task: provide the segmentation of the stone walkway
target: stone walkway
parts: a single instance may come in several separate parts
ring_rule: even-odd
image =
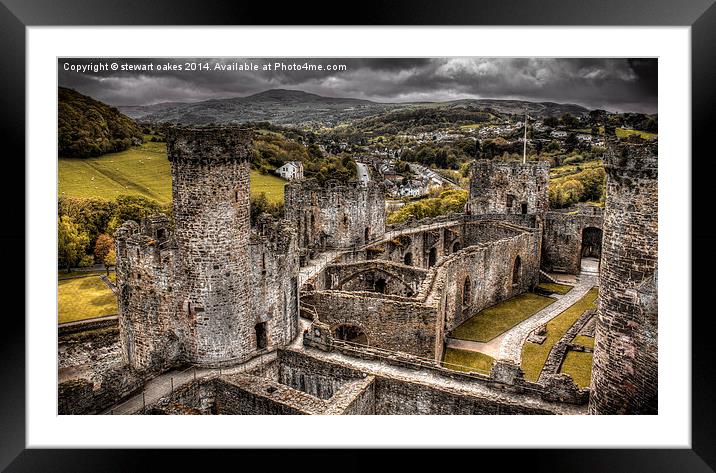
[[[521,356],[523,343],[531,332],[540,326],[545,324],[582,298],[591,288],[598,285],[598,276],[593,274],[583,274],[578,277],[575,285],[571,291],[564,295],[553,295],[559,299],[554,303],[538,312],[531,317],[525,320],[504,334],[497,357],[498,359],[512,362],[518,365],[521,363]]]
[[[527,407],[547,409],[557,414],[576,415],[586,414],[587,406],[574,405],[563,403],[553,403],[542,400],[538,395],[527,393],[515,394],[490,387],[489,385],[467,379],[451,378],[439,375],[428,370],[412,369],[391,365],[381,361],[365,359],[349,356],[336,351],[330,352],[324,352],[320,350],[301,346],[300,349],[290,348],[299,352],[304,352],[311,356],[348,367],[374,375],[422,384],[458,394],[467,394],[498,402],[512,403]]]
[[[176,389],[196,379],[214,374],[229,374],[249,371],[276,359],[277,355],[275,351],[252,359],[242,364],[224,368],[197,368],[191,367],[184,370],[171,370],[152,379],[145,384],[143,391],[106,410],[102,414],[120,415],[137,414],[145,407],[172,393],[172,389]]]

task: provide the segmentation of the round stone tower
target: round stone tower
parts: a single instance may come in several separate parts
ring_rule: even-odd
[[[167,148],[172,170],[174,231],[177,248],[176,281],[178,317],[185,330],[184,350],[187,361],[199,365],[218,365],[248,359],[255,350],[255,321],[250,318],[249,291],[251,271],[249,249],[250,219],[250,148],[252,135],[250,131],[236,127],[178,127],[167,130]]]
[[[653,414],[657,412],[657,306],[656,299],[657,277],[658,210],[657,145],[622,144],[618,146],[610,142],[605,158],[607,181],[598,311],[589,412],[593,414]]]

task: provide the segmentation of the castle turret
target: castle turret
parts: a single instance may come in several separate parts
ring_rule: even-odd
[[[249,251],[250,219],[250,206],[249,193],[251,132],[237,127],[220,127],[186,128],[170,128],[167,133],[168,157],[172,165],[174,233],[177,249],[177,275],[181,277],[178,316],[186,328],[185,348],[187,361],[196,364],[212,365],[244,360],[251,356],[257,347],[256,321],[251,318],[249,298],[251,266]]]
[[[598,311],[589,411],[593,414],[652,414],[657,412],[657,266],[658,216],[657,145],[616,145],[612,143],[605,154],[607,181]]]
[[[467,209],[469,213],[474,215],[493,214],[516,214],[544,216],[549,206],[548,196],[549,164],[544,161],[532,161],[525,163],[482,159],[475,162],[471,168],[470,191]]]

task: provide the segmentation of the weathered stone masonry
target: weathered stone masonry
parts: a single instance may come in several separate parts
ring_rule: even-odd
[[[599,238],[602,234],[604,215],[603,208],[587,205],[581,205],[561,211],[551,211],[546,213],[542,252],[542,267],[548,271],[563,272],[576,275],[580,270],[580,263],[582,256],[592,256],[599,259],[601,248],[601,239]],[[596,240],[589,249],[584,247],[589,243],[590,234],[596,236]]]
[[[273,222],[263,216],[256,230],[251,229],[249,215],[250,132],[236,127],[207,127],[203,128],[173,128],[167,131],[168,156],[172,166],[174,229],[170,228],[168,218],[156,216],[144,221],[141,228],[134,222],[126,222],[116,233],[120,328],[124,359],[132,368],[147,371],[161,371],[181,361],[201,365],[217,365],[241,362],[261,352],[285,345],[296,336],[298,309],[298,257],[295,230],[289,222]]]
[[[371,181],[367,183],[352,182],[340,185],[337,181],[329,181],[322,185],[314,179],[291,182],[285,186],[285,216],[296,224],[300,249],[319,250],[334,248],[347,248],[353,246],[360,246],[383,235],[385,231],[385,192],[382,185]]]
[[[618,147],[612,144],[605,155],[605,167],[607,175],[607,189],[599,299],[589,411],[594,414],[656,414],[658,406],[657,321],[658,316],[657,301],[658,226],[657,222],[658,194],[658,156],[657,145],[622,145]]]
[[[497,214],[532,214],[543,215],[549,208],[547,189],[549,178],[549,164],[544,161],[533,161],[525,163],[509,162],[493,160],[478,160],[473,165],[471,169],[470,192],[466,212],[474,215]]]

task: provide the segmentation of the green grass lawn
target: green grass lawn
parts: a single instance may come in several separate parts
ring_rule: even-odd
[[[524,342],[522,353],[522,361],[521,365],[527,380],[536,381],[553,346],[586,310],[596,308],[596,301],[598,293],[598,288],[592,288],[585,296],[547,323],[547,338],[542,344],[538,344],[529,342]]]
[[[264,192],[270,202],[283,202],[284,198],[284,185],[288,182],[277,176],[267,174],[265,175],[253,170],[250,176],[251,195],[257,195]]]
[[[443,366],[451,370],[468,372],[473,371],[488,373],[491,371],[492,364],[494,359],[491,357],[482,353],[451,348],[447,348],[444,353]]]
[[[583,387],[587,387],[590,385],[592,366],[593,354],[591,353],[568,350],[560,369],[560,373],[565,373],[570,375],[578,386]]]
[[[118,153],[111,153],[99,157],[82,159],[61,157],[58,161],[58,187],[59,195],[84,198],[93,197],[113,199],[120,195],[141,195],[163,204],[171,202],[172,196],[170,163],[167,159],[165,143],[148,142],[138,147],[134,147]],[[265,175],[251,170],[251,193],[256,196],[261,192],[265,192],[270,201],[283,201],[283,186],[287,182],[277,176]]]
[[[170,165],[166,155],[166,144],[148,142],[139,147],[134,147],[118,153],[111,153],[98,157],[81,159],[73,158],[58,158],[59,194],[74,197],[97,197],[113,199],[120,195],[140,195],[164,203],[171,202],[171,182]]]
[[[571,290],[573,286],[555,283],[546,282],[544,283],[540,283],[537,287],[546,291],[562,295],[567,294]]]
[[[72,271],[68,273],[63,270],[58,272],[58,280],[70,279],[74,278],[100,275],[106,273],[103,271]]]
[[[640,135],[642,139],[649,140],[653,140],[657,138],[658,134],[642,131],[630,129],[622,128],[616,128],[615,132],[618,138],[625,138],[631,135],[635,134]]]
[[[594,348],[594,338],[592,337],[587,336],[583,335],[578,335],[573,339],[573,344],[583,346],[589,348]]]
[[[486,342],[503,333],[555,301],[555,299],[531,293],[525,293],[487,308],[478,313],[453,330],[450,336],[453,338],[481,342]]]
[[[113,314],[117,314],[117,300],[113,293],[99,277],[95,276],[82,278],[58,280],[58,323],[62,323]]]

